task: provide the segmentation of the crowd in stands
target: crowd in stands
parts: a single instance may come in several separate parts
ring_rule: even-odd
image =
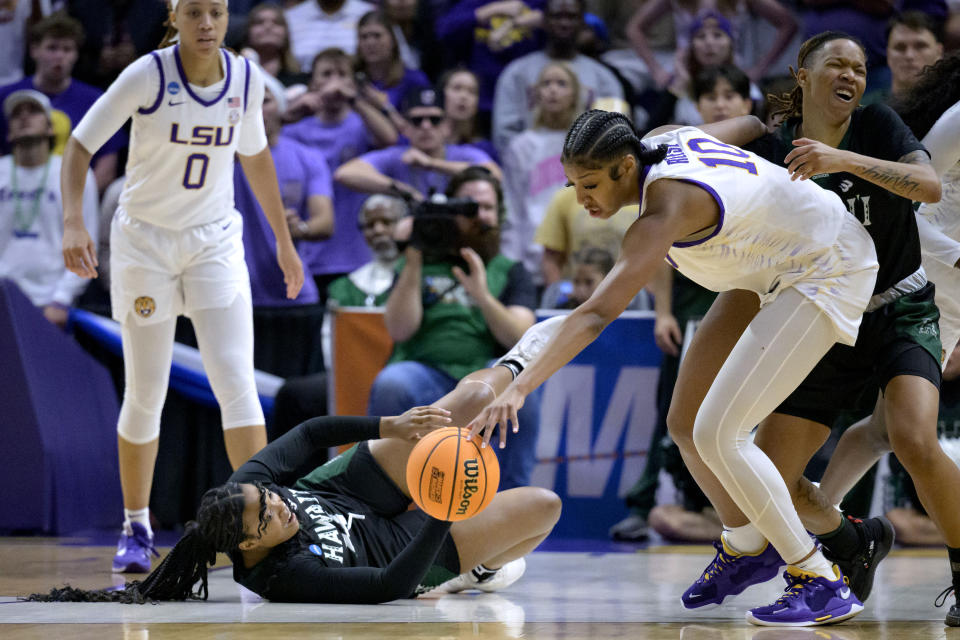
[[[566,131],[577,115],[592,106],[627,113],[641,132],[665,123],[701,124],[750,113],[768,117],[767,94],[782,87],[801,40],[826,29],[843,30],[860,39],[869,51],[866,103],[890,101],[908,94],[922,69],[960,46],[960,0],[381,0],[313,0],[265,2],[231,0],[228,45],[262,67],[267,77],[263,116],[288,223],[309,278],[296,300],[285,300],[273,233],[239,167],[234,178],[235,205],[244,218],[244,248],[253,291],[256,367],[289,380],[278,398],[271,438],[305,418],[326,411],[324,326],[329,308],[337,305],[382,307],[395,351],[376,380],[369,401],[370,415],[392,415],[443,396],[465,374],[498,358],[535,320],[535,308],[572,308],[587,298],[615,262],[621,239],[639,210],[631,206],[605,221],[589,217],[566,184],[560,157]],[[13,279],[50,321],[64,325],[68,307],[108,295],[109,285],[87,285],[62,267],[59,154],[83,114],[127,65],[155,48],[163,36],[166,13],[162,0],[5,0],[0,5],[0,276]],[[656,311],[655,339],[665,354],[657,396],[659,416],[647,469],[627,500],[632,515],[611,532],[619,539],[643,539],[649,523],[673,538],[713,539],[720,527],[666,435],[666,414],[685,333],[705,311],[713,296],[666,268],[650,293],[642,292],[630,308]],[[468,226],[461,255],[436,260],[408,242],[411,211],[434,194],[475,199],[479,210]],[[121,130],[94,157],[83,204],[88,229],[98,229],[102,270],[107,263],[110,225],[122,181],[129,137]],[[535,461],[539,398],[534,395],[519,418],[526,427],[503,455],[503,487],[528,485]],[[660,468],[670,471],[682,496],[677,507],[653,509]]]

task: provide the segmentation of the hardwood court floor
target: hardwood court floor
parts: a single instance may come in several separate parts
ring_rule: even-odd
[[[675,640],[960,640],[960,630],[943,627],[944,609],[933,608],[934,598],[950,580],[944,551],[896,551],[881,565],[874,591],[865,611],[852,621],[833,626],[802,629],[755,628],[744,621],[745,608],[772,601],[779,592],[779,580],[751,588],[735,600],[711,611],[688,612],[679,605],[679,596],[713,556],[708,547],[659,547],[621,552],[538,552],[529,556],[526,576],[507,590],[494,594],[445,594],[378,605],[302,605],[265,602],[234,584],[226,567],[211,572],[209,601],[147,605],[25,603],[16,597],[69,582],[82,588],[110,587],[118,579],[109,573],[110,547],[85,544],[79,539],[0,538],[0,639],[155,640],[195,640],[219,638],[300,640],[419,638],[452,640],[529,638]]]

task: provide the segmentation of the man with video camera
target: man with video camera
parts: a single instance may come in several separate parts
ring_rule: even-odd
[[[425,405],[451,391],[465,374],[485,366],[513,345],[535,321],[536,292],[530,275],[521,264],[499,254],[499,229],[503,216],[502,193],[499,180],[483,167],[473,166],[453,176],[446,190],[447,200],[435,198],[420,204],[414,211],[413,230],[396,283],[386,303],[385,324],[396,346],[388,363],[373,383],[368,408],[369,415],[390,415],[395,408]],[[539,396],[530,396],[519,414],[520,432],[507,434],[507,447],[496,450],[501,466],[501,489],[527,485],[536,461],[535,451],[539,422]]]

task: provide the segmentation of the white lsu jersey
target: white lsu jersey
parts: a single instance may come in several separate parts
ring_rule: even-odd
[[[643,140],[648,149],[667,144],[667,155],[661,163],[643,168],[640,216],[646,211],[645,189],[657,179],[678,179],[699,185],[713,196],[720,208],[719,224],[673,245],[666,259],[687,277],[713,291],[744,289],[756,292],[764,305],[772,301],[783,289],[792,286],[824,310],[850,344],[855,340],[859,318],[871,295],[878,265],[872,240],[859,222],[850,214],[838,196],[810,181],[791,181],[788,171],[748,151],[723,143],[694,127],[685,127]]]
[[[164,228],[181,229],[213,222],[233,212],[233,171],[235,154],[254,155],[267,146],[262,119],[263,81],[258,68],[247,60],[225,50],[220,51],[224,78],[207,88],[188,84],[177,45],[144,55],[128,67],[81,121],[73,134],[89,152],[94,152],[129,117],[133,117],[125,183],[118,206],[130,216]]]

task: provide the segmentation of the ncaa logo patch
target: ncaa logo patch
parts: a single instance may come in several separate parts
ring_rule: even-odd
[[[167,90],[169,94],[173,95],[177,95],[180,91],[180,84],[175,81],[171,81],[167,86]]]
[[[317,545],[315,544],[311,544],[308,548],[310,552],[316,555],[321,557],[323,556],[323,552],[321,548]]]
[[[134,300],[134,310],[137,315],[144,318],[150,317],[154,312],[156,308],[155,300],[151,297],[147,296],[140,296]]]
[[[240,118],[240,113],[238,109],[232,109],[228,115],[228,121],[230,125],[235,125],[239,122]]]

